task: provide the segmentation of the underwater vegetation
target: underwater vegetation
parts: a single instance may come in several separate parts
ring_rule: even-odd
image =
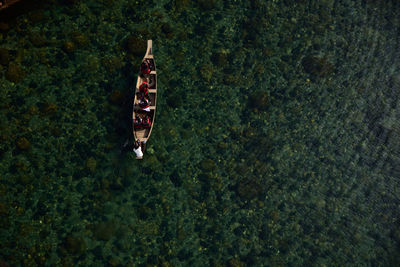
[[[400,24],[398,3],[377,1],[253,1],[178,0],[174,1],[48,0],[35,7],[23,9],[20,5],[0,15],[0,172],[0,266],[292,266],[370,266],[396,266],[399,256],[399,164],[398,93],[400,88],[398,36]],[[132,153],[121,153],[121,146],[131,135],[132,96],[140,61],[146,51],[146,39],[153,39],[155,57],[159,73],[156,122],[143,161],[136,161]]]
[[[1,65],[5,65],[7,66],[9,64],[10,60],[9,50],[5,48],[0,48],[0,63]]]
[[[23,69],[19,66],[18,65],[10,64],[5,74],[5,76],[9,81],[17,83],[18,82],[22,81],[25,75],[25,73]]]
[[[135,56],[143,56],[146,51],[146,44],[145,40],[135,37],[137,36],[132,35],[128,37],[127,42],[127,48],[128,52],[129,52]]]
[[[304,58],[303,57],[302,64],[305,72],[309,74],[314,76],[321,77],[326,76],[330,74],[334,71],[334,66],[330,63],[329,63],[325,57],[321,58],[312,56],[308,56]]]

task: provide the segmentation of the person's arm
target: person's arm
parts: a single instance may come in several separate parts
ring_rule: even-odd
[[[152,76],[150,76],[149,79],[149,88],[152,88],[153,87],[155,83],[155,78],[154,80]]]

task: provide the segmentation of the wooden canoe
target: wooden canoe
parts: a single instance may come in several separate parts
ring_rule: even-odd
[[[0,10],[6,9],[6,8],[15,3],[19,1],[20,0],[0,0]]]
[[[148,60],[150,63],[150,67],[151,71],[150,74],[144,75],[139,74],[137,80],[135,91],[133,107],[132,124],[134,139],[142,141],[142,151],[145,152],[145,145],[149,138],[151,134],[154,125],[156,108],[157,92],[157,77],[156,66],[154,58],[152,44],[152,40],[147,40],[147,50],[142,62]],[[149,84],[149,88],[148,97],[150,101],[150,106],[149,104],[150,111],[146,111],[142,110],[139,106],[139,102],[141,94],[139,91],[139,87],[143,82],[147,82]],[[141,127],[135,129],[133,122],[137,115],[138,117],[144,118],[149,115],[151,126],[147,128]],[[143,159],[141,157],[136,159]]]

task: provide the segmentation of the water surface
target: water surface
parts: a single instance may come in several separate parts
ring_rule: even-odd
[[[399,121],[400,60],[399,55],[399,5],[393,1],[290,1],[178,0],[174,1],[48,0],[33,8],[24,8],[26,2],[0,14],[0,91],[0,139],[0,265],[19,266],[366,266],[392,266],[398,263],[400,242],[399,219],[400,132]],[[147,40],[152,38],[159,77],[156,121],[144,160],[138,162],[131,153],[120,153],[120,147],[131,134],[131,104],[135,79]]]

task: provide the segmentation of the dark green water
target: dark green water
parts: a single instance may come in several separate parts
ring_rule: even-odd
[[[400,261],[400,108],[400,5],[394,1],[360,0],[287,1],[181,0],[170,1],[92,0],[47,0],[33,9],[25,8],[26,1],[0,15],[0,58],[0,158],[0,266],[397,266]],[[152,39],[158,71],[159,92],[155,126],[143,161],[136,161],[132,153],[120,154],[120,146],[131,134],[131,103],[138,65],[144,54],[147,39]]]

